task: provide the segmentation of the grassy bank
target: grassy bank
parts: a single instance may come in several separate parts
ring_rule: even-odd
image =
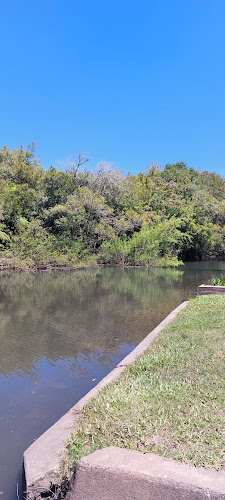
[[[84,408],[80,415],[78,427],[68,443],[68,469],[72,469],[79,458],[100,448],[112,445],[147,452],[157,453],[193,465],[219,469],[225,466],[225,438],[224,427],[225,413],[224,409],[225,391],[224,377],[225,359],[225,297],[208,295],[191,300],[186,309],[164,330],[141,358],[125,370],[120,379],[107,387]]]

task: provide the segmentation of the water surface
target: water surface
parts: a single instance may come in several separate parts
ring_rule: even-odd
[[[195,295],[197,286],[202,283],[209,284],[213,277],[225,274],[225,262],[209,262],[205,263],[189,263],[175,270],[169,269],[134,269],[106,268],[98,270],[25,274],[0,273],[0,453],[0,495],[3,500],[18,500],[17,487],[20,500],[22,500],[22,461],[23,451],[42,433],[57,420],[89,390],[101,380],[122,359],[173,309],[183,301]]]

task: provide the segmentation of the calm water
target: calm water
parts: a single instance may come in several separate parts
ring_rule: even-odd
[[[22,473],[23,451],[42,433],[57,420],[89,390],[96,384],[154,328],[167,314],[184,300],[195,296],[197,284],[210,283],[213,277],[225,274],[225,262],[189,263],[177,270],[160,270],[105,268],[101,270],[94,270],[65,273],[11,274],[1,273],[0,278],[0,450],[0,495],[2,500],[17,500],[17,483],[20,499],[22,500]]]

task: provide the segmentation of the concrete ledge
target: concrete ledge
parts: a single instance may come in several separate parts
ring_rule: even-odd
[[[24,465],[26,481],[27,495],[28,500],[36,499],[41,494],[48,498],[47,493],[59,483],[63,460],[65,455],[65,444],[73,431],[81,409],[101,390],[111,382],[116,380],[128,365],[135,361],[149,346],[157,336],[175,317],[179,312],[187,306],[188,301],[185,301],[176,308],[126,357],[104,378],[90,391],[81,399],[59,420],[35,441],[24,453]]]
[[[78,461],[75,476],[70,491],[67,495],[67,500],[161,500],[225,500],[225,472],[220,472],[192,467],[152,454],[145,454],[140,452],[112,447],[109,447],[95,452],[88,456]]]
[[[198,295],[203,295],[214,294],[225,295],[225,286],[218,286],[204,285],[200,285],[199,287],[198,285],[197,291]]]

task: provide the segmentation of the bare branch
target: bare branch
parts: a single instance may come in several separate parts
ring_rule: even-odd
[[[87,163],[89,162],[90,158],[84,153],[79,153],[77,162],[71,162],[69,165],[70,170],[73,174],[75,178],[76,177],[78,170]]]

